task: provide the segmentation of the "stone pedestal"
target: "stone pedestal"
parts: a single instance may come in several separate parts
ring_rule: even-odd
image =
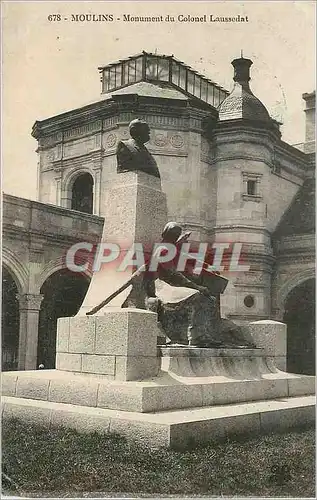
[[[270,367],[267,367],[265,350],[258,348],[254,349],[214,348],[176,347],[161,347],[160,350],[162,357],[161,370],[180,377],[229,377],[241,381],[248,378],[256,377],[260,374],[270,371]]]
[[[257,347],[265,349],[267,356],[271,357],[276,367],[283,371],[286,371],[287,341],[287,328],[286,324],[277,321],[269,320],[259,320],[261,321],[251,322],[249,325],[250,332]]]
[[[159,358],[157,358],[157,338],[159,331],[157,324],[157,315],[149,311],[128,308],[119,310],[107,310],[103,316],[92,316],[68,318],[62,318],[58,319],[56,369],[64,371],[103,375],[103,378],[121,381],[140,380],[157,376],[159,368]]]
[[[118,271],[119,264],[133,244],[138,244],[144,250],[150,250],[153,244],[159,242],[161,238],[161,233],[167,221],[167,213],[166,196],[161,190],[161,183],[160,179],[142,172],[125,172],[117,175],[109,181],[109,185],[105,197],[105,221],[101,243],[108,243],[118,245],[121,252],[116,261],[103,264],[100,269],[94,272],[88,291],[81,308],[77,316],[84,316],[87,312],[114,292],[130,278],[135,269],[130,266],[126,271]],[[131,286],[111,301],[110,306],[120,308],[131,291]],[[103,315],[106,309],[101,309],[96,315]]]
[[[265,344],[268,354],[262,349],[209,349],[166,347],[157,350],[156,341],[158,331],[155,313],[134,309],[108,310],[102,317],[64,318],[58,321],[57,370],[7,372],[2,375],[3,418],[17,418],[27,422],[40,424],[51,428],[56,426],[71,427],[81,432],[93,431],[120,433],[130,440],[153,446],[167,446],[181,448],[243,435],[253,435],[310,424],[314,421],[315,401],[312,395],[314,391],[314,377],[281,372],[271,361],[275,339],[268,334],[283,327],[259,322],[252,325],[256,342]]]

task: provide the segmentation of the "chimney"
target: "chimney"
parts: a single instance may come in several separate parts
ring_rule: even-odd
[[[231,63],[234,69],[234,86],[231,92],[223,101],[218,109],[219,115],[219,121],[234,120],[251,120],[254,122],[261,122],[271,127],[273,123],[266,108],[262,103],[252,92],[249,85],[250,77],[250,68],[253,63],[251,59],[243,58],[242,53],[240,58],[234,59]]]
[[[305,93],[301,96],[305,102],[306,126],[305,135],[305,152],[309,153],[315,151],[315,91],[309,93]]]
[[[234,68],[234,75],[233,80],[238,83],[246,90],[250,90],[249,83],[250,79],[250,68],[253,63],[252,60],[241,57],[242,58],[234,59],[231,63]]]

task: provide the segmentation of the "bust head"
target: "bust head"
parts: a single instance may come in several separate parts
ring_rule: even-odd
[[[165,225],[165,226],[162,233],[162,240],[165,242],[172,243],[176,243],[182,232],[182,228],[178,223],[174,222],[170,222]]]
[[[150,129],[147,123],[146,122],[139,119],[135,119],[130,122],[129,127],[129,131],[131,136],[137,143],[142,144],[147,143],[150,139]]]

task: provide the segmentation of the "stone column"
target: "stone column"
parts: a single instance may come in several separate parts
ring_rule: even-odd
[[[43,295],[39,294],[18,294],[20,316],[19,339],[18,362],[18,370],[29,370],[36,369],[37,357],[38,335],[39,313]]]
[[[101,173],[101,169],[99,166],[98,168],[94,168],[94,178],[93,199],[93,214],[96,215],[100,216],[100,191]]]
[[[62,206],[62,169],[60,168],[55,168],[55,178],[54,176],[56,188],[56,193],[55,202],[57,206]]]
[[[63,190],[62,188],[61,195],[60,206],[64,207],[65,208],[71,208],[72,197],[71,196],[71,192],[65,188]]]
[[[55,178],[56,184],[56,204],[57,206],[61,206],[61,180],[58,176],[58,178]]]

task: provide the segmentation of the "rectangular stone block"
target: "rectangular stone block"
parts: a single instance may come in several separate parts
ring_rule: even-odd
[[[98,395],[98,399],[97,406],[103,408],[118,410],[123,410],[137,412],[143,412],[143,405],[142,388],[128,385],[113,386],[109,384],[104,384],[100,383],[99,388]]]
[[[165,447],[169,445],[169,424],[161,424],[149,422],[138,422],[128,419],[111,418],[110,423],[110,432],[119,434],[124,436],[128,439],[147,445],[151,445],[153,447]]]
[[[115,380],[128,381],[137,380],[141,380],[153,377],[155,377],[158,373],[160,365],[160,359],[155,357],[135,356],[136,357],[128,356],[130,357],[122,356],[116,356],[115,367]]]
[[[25,405],[20,404],[17,402],[12,403],[10,402],[4,402],[3,418],[16,418],[26,423],[35,424],[46,426],[49,426],[51,415],[51,408],[38,407],[35,405],[29,404]]]
[[[308,376],[302,375],[304,376],[298,376],[298,378],[292,378],[288,379],[288,393],[289,397],[307,395],[315,394],[315,376]]]
[[[259,347],[264,348],[266,352],[269,356],[286,356],[287,344],[287,328],[285,324],[277,321],[269,320],[260,320],[262,321],[251,322],[248,326],[250,332],[254,340],[255,344]]]
[[[82,361],[81,354],[59,353],[57,353],[56,358],[56,369],[58,370],[73,371],[81,371],[82,365]]]
[[[75,381],[73,378],[68,381],[56,380],[52,380],[50,386],[48,400],[54,402],[65,403],[84,406],[97,406],[98,381]]]
[[[60,427],[73,428],[79,432],[88,433],[96,432],[105,433],[109,432],[110,426],[110,418],[102,415],[98,416],[95,411],[92,415],[90,415],[87,408],[85,412],[78,413],[66,407],[61,410],[52,410],[51,419],[51,427]]]
[[[223,424],[225,434],[226,438],[233,438],[239,436],[248,435],[252,436],[259,435],[260,431],[260,415],[257,413],[253,414],[248,414],[231,416],[224,419]]]
[[[261,431],[265,433],[268,432],[272,432],[276,430],[289,429],[291,428],[304,426],[313,423],[315,420],[315,406],[302,406],[291,408],[282,409],[265,412],[262,412],[260,416]]]
[[[273,380],[267,379],[261,379],[248,382],[245,387],[246,401],[250,401],[273,399],[283,397],[288,397],[287,379],[274,379]]]
[[[16,392],[17,376],[17,374],[10,373],[6,372],[4,377],[2,374],[1,381],[1,394],[5,396],[14,396]]]
[[[68,353],[79,353],[94,354],[95,350],[96,324],[96,318],[93,316],[85,316],[83,317],[76,317],[70,318],[69,336],[69,340]]]
[[[149,311],[140,312],[140,311],[131,309],[128,313],[128,325],[129,333],[127,345],[127,356],[157,356],[157,337],[161,334],[157,324],[157,314]]]
[[[288,391],[287,384],[287,380],[268,380],[263,379],[259,380],[244,380],[233,382],[227,382],[202,386],[203,396],[203,406],[229,404],[231,403],[272,399],[280,397],[287,397]]]
[[[16,392],[16,397],[20,397],[30,399],[37,399],[46,401],[48,398],[49,379],[42,378],[44,379],[30,377],[19,376],[18,378]]]
[[[143,388],[143,412],[160,411],[174,409],[179,409],[195,407],[200,407],[203,405],[202,390],[202,385],[183,385],[154,386]]]
[[[114,377],[115,373],[115,356],[93,355],[86,354],[82,354],[82,372],[110,375]]]
[[[127,336],[126,334],[128,326],[127,324],[128,320],[127,313],[119,311],[122,314],[108,312],[103,316],[96,317],[96,335],[95,352],[96,354],[115,355],[127,355]]]
[[[57,323],[57,331],[56,348],[56,352],[68,352],[69,336],[69,328],[70,320],[69,316],[64,318],[58,318]]]
[[[223,423],[220,419],[216,419],[212,420],[208,420],[185,422],[176,423],[170,425],[170,447],[174,449],[181,450],[185,449],[189,447],[191,448],[199,445],[224,440],[226,436]]]
[[[240,382],[227,382],[223,383],[208,385],[202,385],[202,398],[203,400],[202,405],[207,406],[225,404],[237,401],[244,401],[244,396],[243,392],[238,390]]]
[[[152,312],[143,310],[126,308],[116,311],[112,311],[106,312],[104,316],[96,317],[96,343],[95,354],[101,354],[131,356],[157,356],[157,336],[161,334],[157,324],[157,315]]]

